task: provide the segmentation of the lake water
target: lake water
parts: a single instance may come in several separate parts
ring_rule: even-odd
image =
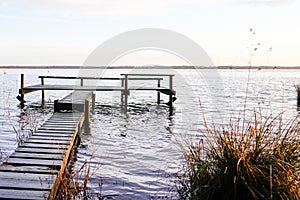
[[[259,110],[266,115],[284,112],[287,119],[298,115],[296,101],[297,94],[294,86],[300,83],[300,70],[251,70],[250,75],[248,70],[197,70],[193,69],[167,70],[144,70],[143,73],[175,73],[174,86],[178,98],[174,104],[174,109],[171,113],[168,106],[164,104],[168,101],[168,96],[162,95],[162,105],[156,105],[156,92],[132,91],[129,98],[129,110],[127,114],[120,113],[120,92],[97,92],[97,101],[95,113],[91,115],[91,133],[83,133],[82,140],[83,145],[78,149],[76,168],[80,168],[86,159],[90,165],[92,173],[89,184],[90,192],[96,193],[100,191],[98,180],[102,181],[101,195],[117,199],[160,199],[164,198],[177,199],[174,183],[176,179],[173,175],[182,169],[184,162],[178,143],[184,143],[193,137],[203,137],[201,130],[203,126],[202,112],[208,121],[212,121],[216,124],[223,124],[229,120],[244,116],[245,102],[247,111],[246,115],[251,116],[253,109]],[[25,125],[20,120],[20,115],[23,111],[18,106],[17,96],[20,85],[20,73],[25,73],[25,86],[39,83],[38,75],[50,75],[75,76],[85,74],[92,74],[96,76],[117,76],[122,73],[131,72],[140,72],[136,69],[117,69],[103,70],[96,73],[92,70],[85,72],[78,70],[10,70],[1,70],[0,79],[0,153],[1,157],[9,156],[17,146],[15,130],[23,126],[25,132],[47,119],[52,113],[52,102],[66,95],[72,91],[46,91],[47,108],[42,111],[37,108],[41,99],[40,92],[31,93],[25,96],[27,103],[26,111],[31,113],[32,119],[26,119],[34,123]],[[129,84],[140,86],[154,84],[153,82],[136,81]],[[111,81],[101,81],[96,84],[108,85],[121,84]],[[168,86],[168,81],[164,80],[162,84]]]

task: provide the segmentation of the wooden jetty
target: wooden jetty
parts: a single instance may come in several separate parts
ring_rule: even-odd
[[[129,91],[134,90],[150,90],[157,91],[157,102],[160,103],[160,93],[166,94],[170,96],[170,102],[175,94],[173,87],[173,75],[153,74],[125,74],[118,78],[71,77],[47,76],[40,76],[41,80],[41,84],[24,87],[24,75],[21,75],[21,87],[18,98],[23,105],[25,103],[24,96],[25,94],[36,91],[42,91],[42,103],[44,103],[45,94],[44,90],[75,90],[62,99],[54,101],[54,114],[36,130],[23,144],[19,145],[12,155],[0,166],[0,199],[54,199],[57,197],[62,180],[70,164],[71,156],[73,151],[79,143],[80,139],[79,134],[83,128],[89,130],[90,114],[90,106],[93,110],[95,106],[95,95],[93,91],[121,91],[121,102],[124,102],[124,109],[127,110]],[[121,80],[120,86],[84,86],[84,79]],[[80,85],[51,85],[45,84],[44,78],[55,79],[80,79]],[[156,87],[139,87],[129,86],[129,80],[142,80],[149,81],[153,80],[157,81]],[[161,87],[162,76],[169,76],[169,88]],[[89,105],[92,100],[92,106]]]
[[[106,91],[119,91],[121,94],[121,107],[126,113],[128,105],[128,98],[131,90],[148,91],[157,91],[157,102],[160,103],[160,92],[169,96],[169,102],[172,103],[172,98],[176,93],[173,87],[173,74],[121,74],[121,77],[75,77],[53,76],[38,76],[41,80],[41,84],[38,84],[24,87],[24,75],[21,75],[21,88],[19,91],[20,96],[17,97],[20,101],[22,105],[25,102],[24,97],[25,94],[37,91],[42,91],[42,103],[46,102],[45,101],[45,90],[64,90],[87,91],[93,91],[97,92]],[[49,84],[45,84],[45,79],[80,79],[80,85],[71,85]],[[117,80],[121,81],[120,86],[112,85],[113,86],[105,85],[84,85],[84,80]],[[154,80],[157,81],[157,85],[154,86],[140,87],[133,86],[128,83],[133,80],[150,81]],[[161,82],[164,76],[169,78],[169,87],[165,87],[161,86]]]
[[[92,92],[82,92],[76,91],[62,99],[63,105],[57,102],[57,108],[64,109],[64,112],[56,112],[31,135],[27,141],[17,147],[15,151],[0,168],[0,199],[55,199],[59,190],[60,184],[71,158],[71,154],[73,150],[79,142],[79,133],[89,122],[89,102],[93,97]],[[69,109],[75,98],[76,100],[76,106],[82,108],[77,110]],[[69,100],[69,106],[67,104]]]

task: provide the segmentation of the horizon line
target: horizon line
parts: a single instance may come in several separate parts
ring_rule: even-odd
[[[300,69],[300,65],[298,66],[264,66],[254,65],[256,66],[236,65],[237,66],[230,65],[208,66],[201,66],[173,65],[175,66],[167,65],[163,65],[143,66],[131,65],[109,66],[90,66],[68,65],[2,65],[4,66],[0,66],[0,69],[79,69],[83,68],[88,69],[132,69],[136,68],[145,69]]]

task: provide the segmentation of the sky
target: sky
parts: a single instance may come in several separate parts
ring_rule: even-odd
[[[154,28],[171,30],[184,35],[204,49],[215,65],[244,65],[283,66],[300,66],[299,56],[300,52],[300,1],[296,0],[154,0],[150,1],[130,0],[15,0],[0,0],[0,65],[82,65],[93,50],[104,42],[117,35],[125,32],[143,28]],[[188,65],[186,61],[175,55],[157,50],[141,50],[125,54],[111,65]]]

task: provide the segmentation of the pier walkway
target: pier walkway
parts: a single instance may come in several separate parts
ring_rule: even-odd
[[[127,110],[128,98],[131,90],[152,90],[157,92],[157,103],[160,103],[160,92],[170,96],[170,103],[175,93],[173,89],[173,75],[151,74],[125,74],[120,78],[105,78],[83,77],[40,76],[41,84],[24,87],[24,75],[21,75],[21,88],[19,91],[20,96],[16,97],[20,100],[21,105],[25,103],[24,96],[25,94],[36,91],[42,91],[42,101],[44,104],[45,90],[75,90],[60,100],[55,100],[54,105],[54,114],[45,122],[23,143],[19,145],[16,149],[4,162],[0,167],[0,199],[54,199],[57,197],[61,183],[70,163],[72,154],[79,143],[80,139],[79,135],[83,128],[89,130],[90,116],[90,108],[95,109],[95,96],[94,91],[120,91],[122,104],[125,111]],[[85,86],[83,81],[87,79],[100,80],[121,80],[120,86]],[[80,79],[80,85],[56,85],[45,84],[44,79]],[[149,81],[154,80],[158,82],[156,86],[139,87],[129,86],[129,80]],[[161,87],[162,76],[169,76],[169,88]],[[92,106],[89,105],[92,100]]]
[[[81,92],[75,91],[64,98],[56,103],[57,111],[44,123],[22,144],[18,146],[14,153],[8,158],[0,168],[0,199],[54,199],[57,195],[62,178],[67,169],[71,156],[73,150],[79,142],[79,133],[89,122],[89,102],[92,98],[92,92]],[[72,102],[76,102],[75,107],[77,109],[72,109]]]

